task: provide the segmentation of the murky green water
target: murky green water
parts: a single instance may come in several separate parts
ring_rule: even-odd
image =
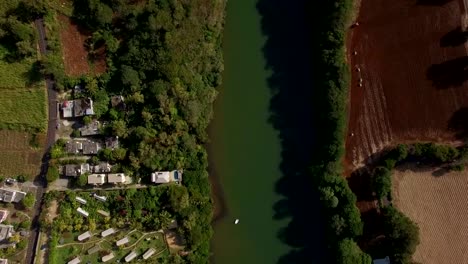
[[[269,72],[264,69],[265,63],[262,50],[265,41],[260,28],[260,16],[255,8],[256,0],[229,0],[227,8],[227,17],[224,34],[224,52],[225,68],[223,86],[215,106],[215,118],[210,128],[210,165],[216,170],[224,193],[227,210],[227,216],[215,224],[215,234],[212,242],[213,262],[217,264],[261,264],[276,263],[279,257],[287,252],[287,247],[277,239],[277,233],[286,223],[273,220],[273,205],[279,198],[274,189],[274,185],[281,175],[279,168],[280,160],[280,143],[276,132],[268,122],[270,94],[267,84]],[[237,217],[241,222],[235,226],[233,222]]]

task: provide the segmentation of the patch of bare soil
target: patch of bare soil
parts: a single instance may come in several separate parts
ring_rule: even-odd
[[[105,50],[103,49],[97,52],[97,56],[93,57],[92,67],[90,67],[88,60],[88,53],[85,46],[85,41],[90,35],[73,22],[69,17],[60,14],[58,18],[61,25],[60,38],[61,42],[64,64],[66,74],[70,76],[79,76],[92,73],[97,75],[106,71]]]
[[[468,77],[466,69],[468,62],[465,34],[467,30],[464,25],[465,7],[462,0],[362,0],[358,18],[359,26],[350,29],[348,47],[350,65],[352,72],[348,134],[346,142],[346,159],[347,171],[352,171],[370,161],[372,154],[377,153],[389,145],[402,142],[427,140],[431,141],[448,142],[456,141],[468,135]]]
[[[437,173],[441,169],[428,169],[422,170],[412,165],[407,166],[395,171],[393,185],[394,203],[403,213],[409,217],[419,225],[420,231],[421,242],[413,256],[414,260],[420,263],[429,264],[454,263],[467,263],[468,253],[468,205],[468,200],[466,196],[468,188],[468,171],[458,172],[448,172],[444,174]]]

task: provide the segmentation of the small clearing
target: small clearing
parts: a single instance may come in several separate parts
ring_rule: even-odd
[[[85,47],[85,42],[89,35],[89,34],[79,27],[68,17],[63,15],[59,15],[58,20],[61,25],[60,36],[65,71],[68,76],[79,76],[89,74],[91,73],[98,74],[105,72],[106,68],[105,59],[105,51],[98,52],[98,58],[93,61],[92,65],[89,64],[88,57],[88,53]]]
[[[468,187],[468,171],[458,172],[449,172],[439,176],[438,169],[427,169],[423,170],[412,165],[408,165],[395,171],[393,185],[394,203],[403,213],[409,217],[419,225],[420,231],[421,242],[413,256],[414,260],[419,263],[429,264],[452,263],[466,263],[468,243],[468,223],[466,219],[468,215],[468,201],[466,198],[466,191]]]

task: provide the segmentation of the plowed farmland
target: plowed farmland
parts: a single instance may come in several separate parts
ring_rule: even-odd
[[[421,242],[413,256],[415,262],[427,264],[456,263],[467,263],[468,251],[468,223],[465,216],[468,214],[468,201],[466,198],[466,190],[468,186],[468,172],[451,172],[438,177],[433,175],[438,175],[436,169],[422,171],[412,166],[408,166],[401,170],[395,171],[393,184],[394,204],[406,215],[419,225]]]
[[[358,19],[359,25],[351,29],[348,47],[348,60],[352,68],[352,77],[350,97],[350,111],[346,149],[346,161],[348,172],[364,164],[371,156],[390,144],[419,140],[427,140],[443,142],[456,142],[467,135],[468,127],[468,82],[468,60],[467,29],[462,21],[466,19],[465,6],[462,0],[362,0]]]

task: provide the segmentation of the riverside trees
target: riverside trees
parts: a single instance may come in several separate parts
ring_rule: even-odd
[[[101,105],[98,115],[112,120],[105,132],[119,137],[122,149],[112,153],[102,153],[106,158],[115,160],[123,170],[147,181],[151,171],[176,168],[184,169],[184,184],[187,190],[188,205],[180,209],[177,219],[184,224],[182,229],[187,241],[187,249],[193,253],[183,257],[186,261],[194,263],[206,263],[209,256],[209,241],[212,231],[210,226],[212,210],[212,206],[207,170],[207,155],[203,146],[208,138],[205,131],[212,114],[212,104],[216,96],[215,88],[221,81],[222,60],[221,51],[221,34],[225,1],[169,1],[163,0],[149,1],[141,6],[128,1],[118,0],[112,1],[74,0],[74,16],[78,23],[87,27],[93,37],[88,41],[91,51],[102,49],[106,50],[108,71],[95,79],[88,77],[84,82],[90,96]],[[105,108],[109,103],[109,98],[104,95],[124,95],[126,108],[125,114],[115,108]]]

